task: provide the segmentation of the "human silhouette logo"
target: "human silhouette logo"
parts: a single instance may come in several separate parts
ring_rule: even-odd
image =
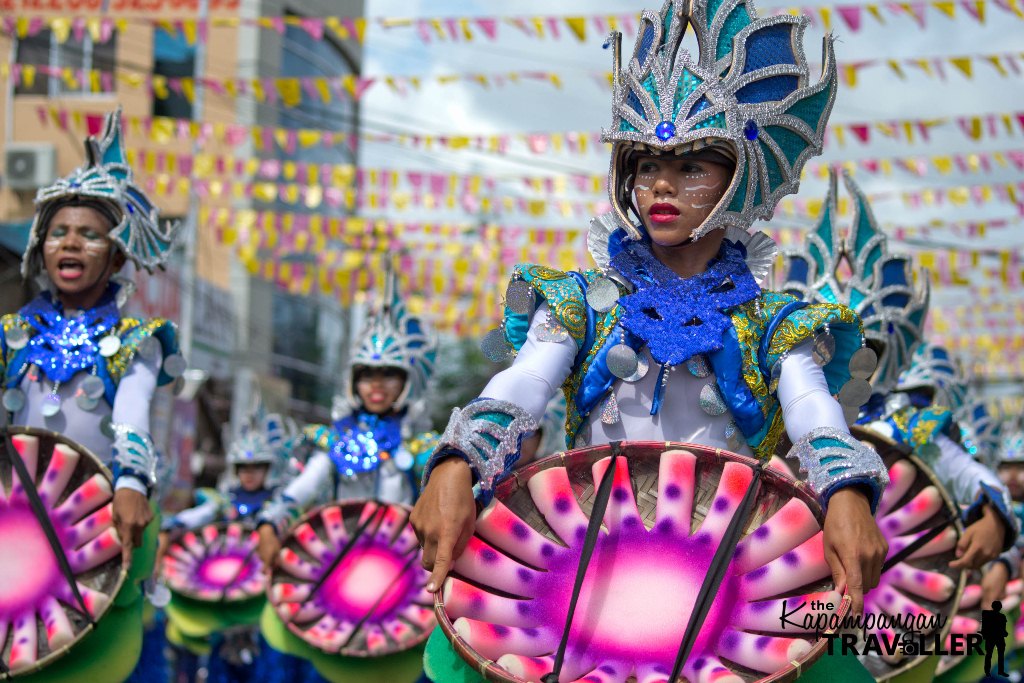
[[[1009,676],[1005,670],[1004,661],[1005,640],[1007,636],[1007,617],[1001,613],[1002,605],[1000,601],[993,601],[991,610],[983,610],[982,617],[981,633],[985,643],[985,675],[991,675],[992,654],[994,650],[998,650],[998,676]]]

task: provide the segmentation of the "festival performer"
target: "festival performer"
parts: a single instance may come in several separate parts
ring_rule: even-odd
[[[170,543],[187,531],[196,531],[220,523],[236,523],[244,531],[233,548],[223,541],[234,538],[221,531],[205,549],[211,551],[217,546],[232,559],[248,559],[254,555],[240,540],[255,524],[255,516],[276,491],[276,484],[286,469],[297,434],[294,423],[276,414],[264,415],[257,401],[248,421],[231,444],[227,454],[228,471],[220,489],[203,489],[197,492],[198,505],[165,519],[160,536],[157,572],[172,583],[171,600],[167,607],[167,639],[176,648],[175,681],[193,681],[201,665],[208,669],[207,681],[251,681],[261,666],[257,624],[264,602],[264,587],[257,584],[240,599],[229,601],[199,599],[197,595],[202,578],[196,574],[207,571],[206,564],[182,565],[173,557],[169,559],[175,567],[174,577],[165,575],[162,561]],[[236,572],[235,585],[244,581],[243,568]],[[252,572],[261,575],[254,562]],[[173,590],[179,584],[186,593]]]
[[[140,582],[152,572],[157,530],[150,498],[156,483],[157,454],[149,433],[150,406],[156,389],[182,374],[186,364],[178,352],[175,325],[164,319],[142,320],[121,316],[120,308],[135,289],[131,278],[138,269],[150,272],[164,263],[175,240],[178,224],[160,224],[158,210],[134,183],[132,169],[126,164],[119,110],[106,117],[102,137],[86,139],[87,164],[37,193],[36,212],[22,266],[23,277],[36,280],[43,292],[16,314],[3,316],[0,356],[4,392],[2,402],[12,424],[57,431],[88,448],[112,469],[114,478],[113,519],[122,547],[123,563],[131,571],[111,610],[68,656],[24,680],[67,681],[96,680],[121,681],[128,677],[140,654],[142,597]]]
[[[861,609],[862,593],[876,584],[887,548],[871,514],[888,477],[879,456],[852,437],[834,396],[849,378],[849,364],[862,347],[859,319],[846,306],[806,304],[791,296],[762,290],[757,281],[766,275],[775,247],[765,235],[746,233],[755,219],[770,218],[779,198],[796,191],[804,162],[818,153],[837,87],[831,37],[824,40],[824,77],[813,83],[799,43],[805,17],[758,19],[746,4],[669,1],[659,13],[646,12],[632,60],[614,71],[613,123],[602,137],[613,145],[609,185],[612,212],[593,221],[588,245],[599,270],[567,273],[531,263],[517,266],[508,288],[502,326],[484,339],[485,352],[495,360],[516,351],[515,364],[492,379],[478,399],[455,412],[425,472],[423,493],[411,517],[424,548],[423,565],[433,571],[428,588],[436,591],[473,534],[478,507],[490,503],[495,486],[517,465],[522,439],[535,429],[552,394],[561,386],[567,401],[566,445],[579,447],[625,439],[697,443],[768,460],[785,428],[816,495],[826,508],[824,551],[838,585],[849,588],[855,612]],[[438,681],[475,679],[437,630],[427,648],[426,673]],[[700,53],[693,58],[681,47],[685,30],[695,31]]]
[[[332,426],[312,425],[305,429],[305,441],[314,449],[301,473],[273,497],[256,516],[260,534],[259,554],[268,567],[281,548],[280,539],[325,486],[330,487],[332,501],[364,500],[411,505],[419,493],[418,479],[437,437],[436,433],[416,431],[427,386],[434,367],[437,344],[418,318],[408,313],[398,293],[395,274],[389,271],[378,309],[373,312],[350,360],[343,386],[343,396],[335,398],[335,406],[343,406]],[[315,651],[286,629],[277,615],[268,607],[262,620],[264,637],[277,650],[310,659],[322,675],[332,681],[394,681],[398,683],[408,667],[394,657],[379,658],[390,661],[376,667],[372,657],[365,660]],[[409,683],[419,677],[419,650],[415,652],[417,665]]]

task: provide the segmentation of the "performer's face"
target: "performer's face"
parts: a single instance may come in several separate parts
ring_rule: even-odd
[[[1019,502],[1024,500],[1024,463],[1004,463],[999,466],[998,473],[1000,478],[1006,486],[1010,494],[1012,499]]]
[[[406,378],[406,373],[397,368],[365,368],[357,372],[356,391],[368,413],[381,415],[390,412],[404,389]]]
[[[645,227],[653,242],[664,247],[676,246],[689,239],[692,233],[706,220],[727,190],[734,170],[729,166],[704,159],[699,156],[666,154],[658,156],[646,155],[638,157],[634,184],[635,202]]]
[[[265,464],[243,464],[236,467],[236,473],[241,487],[246,491],[251,492],[261,490],[264,486],[269,465]]]
[[[59,209],[53,216],[48,225],[43,244],[43,259],[46,272],[57,289],[61,300],[68,308],[89,308],[97,302],[106,289],[109,279],[123,265],[124,257],[114,246],[108,235],[112,228],[110,220],[97,210],[84,206],[66,206]]]

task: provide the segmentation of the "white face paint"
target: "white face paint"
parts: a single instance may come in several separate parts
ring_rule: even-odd
[[[706,219],[721,200],[732,176],[732,169],[728,166],[697,158],[689,159],[684,155],[679,157],[665,156],[642,156],[637,161],[636,178],[633,190],[634,204],[648,231],[656,242],[668,245],[684,242],[697,227]]]

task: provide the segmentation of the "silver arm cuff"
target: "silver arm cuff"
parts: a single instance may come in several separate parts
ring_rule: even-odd
[[[151,438],[148,434],[128,424],[122,423],[113,423],[111,427],[115,436],[112,448],[112,459],[114,466],[115,480],[122,475],[135,477],[141,480],[151,490],[157,483],[156,474],[158,458],[156,450]]]
[[[512,468],[519,458],[522,438],[536,430],[539,426],[533,416],[518,405],[507,401],[491,399],[483,399],[472,402],[463,409],[455,408],[446,429],[426,466],[423,479],[424,487],[436,462],[447,456],[458,455],[470,465],[477,479],[481,492],[489,493],[498,479]]]
[[[844,486],[856,484],[868,486],[872,490],[871,509],[875,510],[881,494],[889,482],[888,472],[878,454],[848,433],[832,427],[820,427],[810,431],[795,443],[787,457],[798,457],[801,472],[806,473],[810,487],[826,507],[832,494]]]

